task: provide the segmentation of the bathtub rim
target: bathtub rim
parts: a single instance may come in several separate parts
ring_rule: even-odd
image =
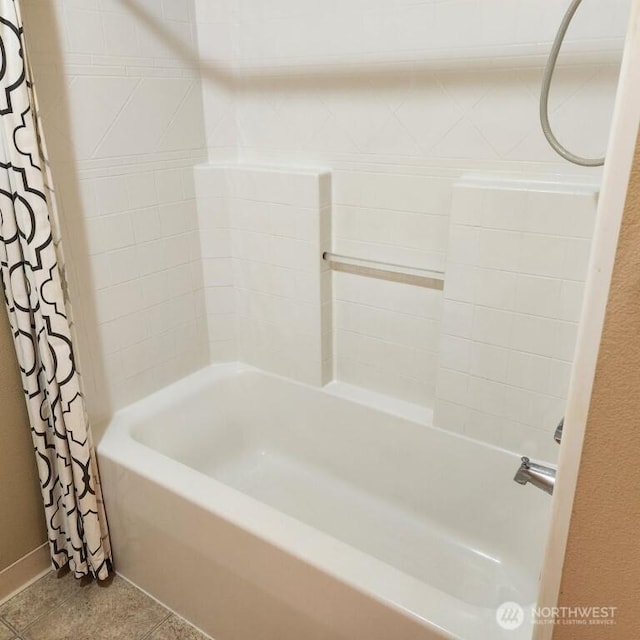
[[[463,441],[513,458],[517,467],[520,463],[520,454],[495,444],[474,438],[463,433],[433,425],[431,410],[370,390],[336,380],[332,380],[322,386],[316,386],[267,371],[240,361],[208,364],[119,409],[114,412],[110,419],[100,423],[97,430],[100,435],[97,446],[101,443],[108,429],[119,424],[125,420],[142,417],[148,412],[146,405],[159,400],[163,405],[171,406],[176,403],[167,402],[167,390],[182,393],[194,390],[194,381],[202,388],[205,382],[228,377],[233,374],[254,373],[278,380],[289,385],[306,389],[379,412],[438,432],[454,439]],[[556,465],[557,461],[536,457],[537,461]]]

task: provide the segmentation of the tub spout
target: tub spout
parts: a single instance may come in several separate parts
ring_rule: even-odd
[[[548,493],[553,494],[556,476],[556,471],[554,468],[532,462],[526,457],[522,457],[521,461],[521,465],[514,477],[515,481],[522,485],[530,483]]]

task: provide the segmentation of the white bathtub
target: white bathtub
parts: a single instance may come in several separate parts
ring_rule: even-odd
[[[523,487],[511,481],[520,461],[516,455],[349,400],[326,391],[298,384],[240,365],[211,366],[117,413],[99,445],[99,458],[118,571],[218,640],[370,640],[452,638],[483,640],[531,638],[531,627],[502,632],[495,620],[495,607],[506,600],[531,605],[535,600],[551,498],[531,486]]]

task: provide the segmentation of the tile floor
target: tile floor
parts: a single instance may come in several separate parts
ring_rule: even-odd
[[[117,576],[104,584],[91,581],[83,583],[74,579],[70,573],[58,578],[54,572],[50,572],[0,606],[0,640],[208,640],[206,636],[123,579]]]

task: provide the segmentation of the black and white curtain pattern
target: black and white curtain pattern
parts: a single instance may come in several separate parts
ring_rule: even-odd
[[[111,551],[95,457],[73,349],[70,308],[67,297],[57,211],[42,129],[26,50],[18,0],[0,0],[0,272],[26,398],[44,503],[53,566],[58,569],[68,564],[77,577],[92,575],[99,579],[107,578],[111,568]]]

